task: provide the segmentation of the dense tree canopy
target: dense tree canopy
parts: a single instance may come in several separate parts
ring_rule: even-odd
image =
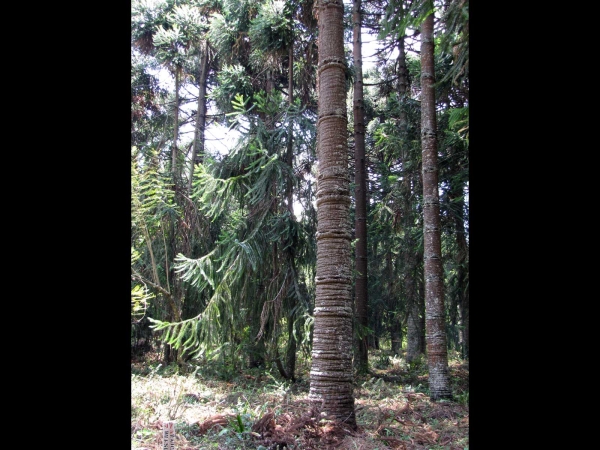
[[[341,278],[348,277],[349,309],[354,308],[354,289],[364,285],[366,306],[352,312],[343,332],[369,346],[389,345],[412,361],[427,353],[425,318],[426,306],[424,211],[428,206],[424,193],[423,131],[423,96],[420,35],[427,13],[432,13],[434,83],[432,92],[435,123],[439,215],[441,283],[444,303],[440,318],[447,350],[455,350],[466,358],[469,353],[469,29],[468,0],[434,1],[427,10],[426,2],[397,0],[358,1],[362,31],[362,58],[354,59],[353,34],[358,33],[350,1],[339,2],[344,40],[340,55],[319,59],[326,45],[319,39],[318,15],[337,2],[302,0],[132,0],[131,19],[131,283],[132,337],[153,336],[163,347],[164,361],[184,363],[191,358],[222,361],[234,368],[276,366],[282,377],[293,381],[296,355],[312,356],[316,317],[328,306],[319,301],[318,259],[327,256],[331,270],[337,264]],[[346,180],[337,187],[329,184],[325,156],[316,152],[324,137],[323,114],[344,119],[341,139],[331,166],[337,180]],[[348,223],[348,265],[317,244],[323,233],[337,236]],[[323,224],[325,197],[348,196],[348,218],[341,213],[342,203],[331,203],[327,217],[338,217],[343,223]],[[322,65],[339,64],[332,89],[323,89]],[[347,107],[328,111],[337,91]],[[225,136],[236,141],[225,150],[214,143]],[[355,252],[358,230],[366,245]],[[356,281],[358,267],[366,276]],[[323,330],[316,334],[322,348]],[[364,232],[354,225],[366,223]]]

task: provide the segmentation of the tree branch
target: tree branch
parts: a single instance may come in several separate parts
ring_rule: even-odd
[[[171,294],[159,285],[156,284],[150,281],[138,273],[135,269],[131,268],[132,272],[132,279],[135,279],[140,281],[148,285],[152,288],[158,291],[170,299],[171,298]]]

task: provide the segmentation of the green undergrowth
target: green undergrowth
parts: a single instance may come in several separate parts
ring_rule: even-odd
[[[167,420],[175,422],[176,449],[253,449],[260,450],[286,448],[291,450],[325,448],[381,450],[398,448],[440,450],[468,449],[469,383],[468,363],[450,353],[449,362],[453,400],[434,402],[429,401],[427,365],[424,357],[408,365],[402,355],[392,355],[389,351],[370,349],[370,369],[368,374],[356,376],[354,392],[358,430],[350,435],[331,438],[326,444],[318,446],[319,439],[327,439],[326,428],[315,429],[314,424],[302,426],[310,407],[308,400],[310,363],[305,360],[298,361],[296,371],[297,381],[293,383],[282,378],[275,367],[259,369],[236,369],[215,363],[194,362],[182,368],[176,364],[165,366],[159,364],[157,355],[147,354],[145,360],[132,363],[131,380],[131,449],[162,449],[162,427]],[[273,433],[254,427],[262,419],[268,419]]]

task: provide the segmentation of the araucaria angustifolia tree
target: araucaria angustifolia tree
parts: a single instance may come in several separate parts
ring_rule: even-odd
[[[431,2],[425,2],[425,6],[430,8],[421,26],[421,86],[422,90],[421,111],[422,116],[421,123],[423,190],[425,302],[425,317],[427,356],[429,371],[430,398],[434,401],[452,397],[448,368],[447,343],[445,327],[444,276],[442,263],[440,206],[438,188],[437,128],[435,94],[434,41],[434,16]]]
[[[319,29],[317,146],[318,169],[317,188],[317,236],[316,293],[314,313],[314,326],[309,398],[320,405],[322,411],[328,418],[340,421],[352,428],[356,428],[353,388],[353,335],[352,328],[353,314],[352,301],[351,236],[349,219],[350,197],[348,173],[347,115],[345,82],[347,66],[344,54],[343,25],[344,6],[342,0],[319,0],[316,11]]]
[[[353,0],[352,16],[353,20],[353,54],[355,74],[353,94],[354,129],[355,161],[355,234],[357,240],[355,246],[356,271],[355,288],[355,304],[358,333],[356,338],[357,342],[357,348],[355,365],[359,373],[366,373],[368,369],[368,357],[367,334],[368,325],[367,244],[367,179],[365,145],[365,111],[363,90],[361,25],[362,19],[361,8],[362,0]]]

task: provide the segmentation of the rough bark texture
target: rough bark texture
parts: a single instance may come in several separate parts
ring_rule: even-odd
[[[413,361],[420,355],[425,353],[425,312],[424,291],[419,285],[422,279],[419,269],[423,261],[421,254],[414,251],[418,243],[413,239],[411,230],[415,226],[414,209],[409,198],[415,198],[414,191],[422,189],[419,177],[410,174],[405,177],[402,187],[404,211],[405,243],[406,250],[403,256],[403,275],[404,291],[407,308],[407,349],[406,358],[407,362]]]
[[[434,401],[452,396],[449,379],[444,308],[443,265],[442,267],[440,211],[438,188],[438,169],[435,95],[434,48],[433,33],[434,17],[431,13],[424,21],[421,28],[421,85],[422,89],[421,110],[421,130],[422,152],[424,235],[424,263],[426,316],[425,316],[427,352],[429,375],[430,398]]]
[[[354,0],[352,16],[353,20],[353,51],[355,74],[353,97],[354,129],[355,159],[355,265],[356,269],[355,292],[356,320],[361,330],[357,335],[357,348],[355,366],[359,373],[366,373],[368,369],[368,350],[366,330],[368,325],[367,257],[367,242],[366,207],[367,203],[366,192],[367,176],[365,158],[365,111],[363,95],[362,53],[361,45],[361,0]]]
[[[316,292],[312,357],[309,398],[320,405],[321,410],[330,418],[341,421],[355,430],[356,424],[353,393],[352,302],[352,286],[349,211],[350,203],[347,152],[347,123],[345,77],[346,67],[343,38],[343,4],[341,0],[319,0],[317,8],[319,31],[318,90],[317,153],[318,158],[317,217],[317,247]]]

